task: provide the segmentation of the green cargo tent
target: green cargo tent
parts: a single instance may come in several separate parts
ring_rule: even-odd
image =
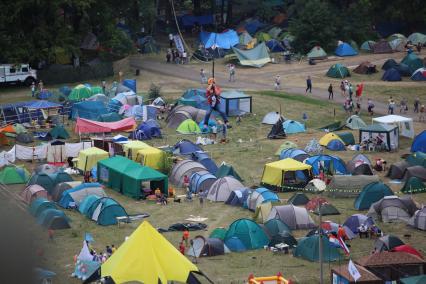
[[[107,226],[109,225],[113,225],[117,224],[117,217],[129,217],[125,210],[118,202],[111,198],[107,197],[102,197],[92,202],[90,206],[84,213],[85,216],[94,221],[99,225]]]
[[[248,66],[260,68],[271,61],[268,51],[267,47],[264,42],[262,42],[254,48],[249,50],[242,50],[234,47],[232,48],[235,54],[236,54],[240,64],[244,66]]]
[[[224,240],[227,232],[227,229],[223,228],[215,228],[210,234],[209,238],[217,238],[223,240]]]
[[[232,176],[239,181],[243,181],[243,180],[238,173],[231,164],[222,163],[216,172],[215,175],[218,178],[220,178],[228,176]]]
[[[255,38],[256,38],[258,42],[266,42],[272,39],[270,35],[267,33],[263,32],[259,32],[255,34]]]
[[[401,193],[402,192],[405,194],[412,194],[426,192],[426,186],[422,181],[420,178],[413,176],[406,180],[406,181],[404,185],[401,189]]]
[[[327,55],[325,51],[319,46],[316,46],[311,49],[311,50],[307,55],[308,58],[311,59],[326,59],[327,57]]]
[[[376,42],[371,40],[367,40],[369,41],[365,41],[361,46],[360,49],[363,51],[371,52],[372,51],[372,47]]]
[[[413,73],[418,69],[423,67],[423,63],[422,59],[417,56],[417,55],[413,53],[409,53],[409,54],[405,56],[401,62],[401,63],[406,65],[408,66],[411,73]]]
[[[176,131],[180,133],[181,134],[197,134],[201,133],[201,130],[199,126],[194,120],[190,119],[186,119],[177,127]]]
[[[11,165],[6,165],[0,172],[0,183],[7,185],[12,184],[24,184],[29,180],[30,176],[29,172],[23,167]]]
[[[45,198],[37,198],[30,204],[29,209],[30,214],[36,217],[38,217],[44,210],[51,209],[56,209],[55,203],[54,203],[50,201]]]
[[[257,249],[262,248],[269,243],[270,240],[262,228],[256,223],[252,220],[248,219],[238,219],[231,224],[225,236],[225,243],[231,251],[237,251],[233,245],[232,239],[236,239],[240,240],[246,249]]]
[[[355,209],[360,210],[365,210],[369,209],[372,204],[380,200],[386,196],[389,196],[394,195],[393,191],[385,184],[382,182],[374,182],[365,186],[354,202],[354,205]]]
[[[309,198],[303,193],[295,193],[293,196],[288,199],[287,203],[290,204],[291,204],[296,206],[305,205],[309,202]]]
[[[280,156],[281,152],[284,150],[292,148],[298,148],[298,145],[296,143],[289,141],[287,141],[280,145],[280,146],[275,153],[275,155]]]
[[[340,133],[336,133],[339,138],[343,141],[345,145],[355,145],[355,139],[352,133],[350,132],[342,132]]]
[[[333,215],[339,215],[341,214],[336,207],[335,207],[331,204],[325,203],[320,206],[319,204],[318,204],[312,213],[316,215],[320,215],[320,211],[322,216]]]
[[[53,139],[67,139],[71,136],[69,134],[63,126],[59,125],[57,125],[49,131],[48,135]]]
[[[319,249],[320,251],[319,245],[320,235],[315,235],[303,238],[299,241],[297,246],[295,250],[292,251],[294,256],[303,258],[310,261],[319,261]],[[332,245],[326,236],[321,236],[322,247],[322,251],[323,261],[329,262],[338,260],[343,258],[336,247]]]
[[[336,64],[332,65],[326,74],[328,77],[337,78],[342,78],[349,77],[350,75],[348,68],[343,65],[338,63],[339,64]]]
[[[143,187],[149,187],[150,190],[154,190],[159,187],[163,194],[168,195],[168,180],[167,176],[151,168],[141,165],[122,156],[115,156],[108,159],[102,160],[98,162],[98,167],[97,171],[98,177],[98,181],[108,187],[127,196],[134,198],[140,198],[143,191]]]

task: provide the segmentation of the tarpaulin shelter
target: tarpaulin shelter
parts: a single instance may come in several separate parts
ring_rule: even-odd
[[[346,166],[343,160],[336,156],[326,155],[315,155],[305,160],[305,164],[312,166],[312,171],[314,175],[319,175],[321,171],[335,175],[343,175],[348,173]]]
[[[375,182],[365,186],[354,202],[354,205],[355,209],[360,210],[365,210],[369,209],[372,204],[382,199],[383,197],[388,196],[394,195],[393,191],[385,184],[382,182]]]
[[[312,166],[305,164],[290,158],[281,160],[266,164],[264,168],[262,177],[261,182],[266,185],[279,188],[285,186],[305,186],[306,184],[311,178],[312,173],[311,172]]]
[[[309,237],[305,237],[300,240],[299,241],[297,246],[293,253],[294,256],[303,258],[310,261],[319,261],[320,245],[319,247],[320,235],[314,235]],[[336,261],[343,258],[336,247],[332,245],[326,236],[321,236],[322,248],[322,253],[323,261],[331,262],[332,261]]]
[[[274,219],[279,219],[286,224],[289,228],[293,230],[302,229],[311,229],[316,227],[313,221],[308,212],[305,208],[298,207],[291,205],[284,205],[280,206],[273,206],[267,218],[267,221]]]
[[[413,53],[410,53],[406,55],[401,62],[402,63],[407,65],[412,73],[413,73],[420,68],[422,68],[424,67],[422,59],[417,56],[417,55]]]
[[[367,125],[359,116],[355,115],[351,115],[346,121],[346,122],[345,126],[349,128],[354,130],[355,129],[359,129],[367,126]]]
[[[303,150],[295,148],[291,148],[289,149],[283,150],[280,155],[280,160],[288,158],[291,158],[300,162],[302,162],[306,159],[310,157],[310,155],[308,154]]]
[[[382,148],[388,151],[398,149],[399,145],[399,127],[390,125],[378,124],[372,124],[365,127],[359,128],[359,143],[363,142],[369,139],[380,139],[382,142]]]
[[[69,219],[65,214],[63,211],[51,208],[49,208],[41,212],[37,218],[37,223],[47,229],[55,230],[66,229],[70,228]]]
[[[34,200],[38,198],[48,198],[48,193],[44,188],[39,185],[31,185],[27,187],[24,190],[20,195],[27,204],[29,204]]]
[[[187,283],[196,283],[193,274],[195,272],[199,272],[198,268],[182,254],[148,222],[144,221],[114,253],[101,267],[101,273],[102,277],[110,276],[115,283],[123,283],[136,281],[142,283],[168,283],[172,281]]]
[[[354,73],[361,74],[372,74],[377,72],[376,67],[377,66],[373,64],[368,61],[364,61],[356,67],[353,71]]]
[[[350,75],[349,69],[345,66],[339,63],[332,65],[329,69],[326,74],[328,77],[337,78],[342,78],[349,77]]]
[[[220,178],[215,181],[211,186],[208,192],[207,197],[208,200],[218,202],[223,202],[227,201],[232,191],[245,188],[244,185],[239,182],[239,181],[232,177],[228,176],[229,177]]]
[[[413,216],[409,219],[408,224],[409,225],[415,228],[426,231],[426,208],[425,206],[421,209],[416,211]]]
[[[407,179],[404,184],[400,191],[404,193],[409,194],[421,193],[426,191],[426,186],[419,177],[414,177],[414,176]]]
[[[333,176],[330,182],[327,186],[326,192],[329,196],[333,197],[350,198],[358,196],[364,186],[370,183],[374,182],[379,181],[379,177],[376,175],[370,176],[372,175],[357,175],[353,176],[349,175],[333,175]]]
[[[232,223],[229,227],[225,236],[225,243],[231,251],[234,251],[234,247],[229,245],[228,239],[236,238],[240,240],[243,244],[245,248],[249,250],[262,248],[269,243],[269,238],[263,230],[258,224],[251,220],[247,219],[238,219]]]
[[[282,152],[283,151],[287,149],[294,148],[298,148],[297,144],[293,142],[289,141],[285,141],[284,143],[280,145],[280,146],[275,153],[275,155],[279,156]]]
[[[194,172],[190,177],[190,181],[189,188],[192,193],[197,193],[201,191],[204,193],[207,193],[211,186],[217,179],[217,177],[207,171],[197,171],[199,172]]]
[[[426,68],[421,68],[417,69],[413,74],[412,73],[411,80],[416,81],[426,81]]]
[[[173,165],[169,178],[171,183],[178,187],[182,187],[183,183],[183,181],[185,174],[188,178],[194,173],[200,171],[207,171],[207,169],[201,164],[197,162],[190,160],[182,160]]]
[[[393,51],[392,47],[391,46],[388,41],[384,40],[381,40],[377,42],[372,46],[372,49],[373,53],[392,53]]]
[[[218,108],[228,116],[238,116],[247,114],[252,112],[252,96],[247,95],[243,92],[239,91],[227,91],[221,93],[221,99]]]
[[[126,211],[118,202],[113,199],[109,197],[100,197],[93,201],[84,213],[85,216],[94,221],[99,225],[105,226],[117,224],[117,217],[128,217]],[[90,195],[85,198],[88,198],[93,195]]]
[[[50,201],[45,198],[37,198],[30,203],[29,210],[30,214],[36,217],[37,217],[45,210],[50,208],[51,209],[56,209],[56,207],[54,203]]]
[[[78,161],[77,160],[77,165],[76,167],[80,170],[84,172],[91,170],[93,167],[97,165],[98,161],[109,158],[109,153],[103,150],[96,147],[90,147],[92,148],[85,149],[79,152]]]
[[[373,226],[374,222],[372,218],[362,214],[354,214],[347,218],[343,224],[343,226],[349,228],[354,234],[358,234],[360,226],[363,225],[369,228]]]
[[[377,42],[370,40],[363,42],[360,47],[361,50],[366,51],[372,51],[372,46]]]
[[[297,121],[291,120],[287,120],[283,122],[283,127],[286,134],[292,134],[304,132],[306,131],[305,126],[305,125]]]
[[[86,197],[90,195],[95,195],[99,197],[108,197],[104,190],[101,184],[97,183],[83,183],[75,187],[67,190],[62,193],[62,197],[58,202],[59,206],[65,208],[69,208],[73,204],[78,207],[82,201]]]
[[[414,134],[413,119],[411,118],[398,115],[385,115],[387,116],[376,117],[372,119],[373,123],[378,123],[391,126],[398,126],[400,136],[404,136],[410,138],[414,138]]]
[[[239,48],[234,47],[232,48],[235,54],[236,54],[240,64],[244,66],[258,67],[259,68],[270,62],[271,60],[269,55],[267,46],[262,42],[254,48],[247,50],[237,49]]]
[[[311,49],[311,50],[307,55],[308,58],[311,59],[325,59],[327,58],[327,54],[320,46],[316,46]]]
[[[115,122],[99,122],[82,118],[78,118],[75,128],[75,132],[80,134],[85,133],[103,133],[116,132],[133,130],[136,125],[136,123],[133,117],[131,117]]]
[[[24,184],[30,179],[30,175],[26,168],[19,166],[11,165],[7,165],[2,169],[0,171],[0,183],[5,185],[14,184]]]
[[[347,43],[343,43],[339,45],[338,46],[335,50],[335,54],[338,56],[342,57],[349,56],[353,56],[358,54],[358,53],[352,46]]]
[[[390,196],[386,196],[380,200],[372,204],[367,214],[369,216],[373,218],[384,222],[401,221],[407,222],[415,212],[418,208],[414,201],[409,196],[405,197],[400,197],[394,195]]]
[[[239,38],[237,33],[233,30],[227,30],[226,32],[220,33],[213,33],[202,31],[200,34],[200,40],[202,44],[203,44],[205,48],[218,47],[224,49],[231,49],[231,48],[239,43]]]
[[[226,250],[224,244],[223,240],[216,238],[205,238],[201,236],[196,236],[192,241],[190,246],[186,254],[186,255],[198,258],[199,257],[206,257],[211,256],[224,255]]]
[[[221,178],[227,176],[231,176],[240,181],[240,182],[243,181],[243,180],[233,166],[229,164],[223,162],[219,167],[216,172],[215,175],[217,178]]]
[[[411,146],[411,152],[421,152],[426,153],[426,130],[424,130],[415,137]]]
[[[275,193],[266,188],[261,187],[251,192],[248,196],[246,200],[245,205],[248,209],[254,211],[262,204],[269,202],[275,203],[279,203],[280,201],[279,196]]]

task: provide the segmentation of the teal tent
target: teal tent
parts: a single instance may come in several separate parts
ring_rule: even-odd
[[[53,188],[58,184],[64,182],[69,182],[73,181],[72,177],[68,174],[64,172],[58,172],[56,173],[50,174],[42,173],[34,174],[31,178],[28,183],[28,185],[31,185],[36,184],[41,186],[49,192],[49,194],[52,193]]]
[[[370,40],[363,42],[360,48],[361,50],[371,52],[372,50],[372,46],[377,42]]]
[[[364,186],[364,187],[361,192],[356,199],[354,203],[354,205],[355,209],[360,210],[365,210],[369,209],[372,204],[380,200],[386,196],[394,195],[393,191],[385,184],[382,182],[374,182]]]
[[[313,235],[313,236],[302,238],[299,242],[297,246],[293,251],[294,256],[303,258],[310,261],[319,261],[319,235]],[[327,237],[323,236],[321,237],[322,244],[323,260],[327,262],[335,261],[343,258],[342,257],[337,248],[330,243]]]
[[[325,51],[319,46],[316,46],[311,49],[311,50],[307,55],[308,58],[311,59],[323,59],[327,58],[327,55]]]
[[[406,194],[410,194],[426,192],[426,186],[422,181],[420,178],[413,176],[406,180],[406,181],[404,185],[401,189],[401,193],[402,192]]]
[[[305,205],[309,202],[309,198],[303,193],[297,192],[299,193],[295,193],[290,199],[288,199],[287,203],[290,204],[297,206],[304,205]]]
[[[38,217],[44,210],[51,209],[56,209],[56,207],[54,203],[50,201],[45,198],[36,198],[30,205],[29,210],[30,214],[36,217]]]
[[[49,131],[48,135],[53,139],[67,139],[71,136],[69,134],[63,126],[59,125],[57,125]]]
[[[413,53],[409,53],[409,54],[405,56],[403,60],[401,62],[409,67],[411,73],[413,73],[418,69],[423,67],[423,63],[422,59],[417,56],[417,55]]]
[[[231,224],[225,236],[225,243],[229,243],[228,240],[233,239],[239,239],[246,249],[257,249],[262,248],[270,242],[269,238],[263,230],[258,224],[251,220],[247,219],[238,219]],[[232,251],[233,251],[233,247],[227,247]]]
[[[259,68],[271,61],[270,56],[269,57],[267,46],[262,41],[262,43],[258,45],[254,48],[249,50],[243,50],[236,48],[232,48],[238,59],[241,65],[246,66],[258,67]]]
[[[403,284],[419,284],[426,283],[426,274],[421,274],[423,275],[414,276],[403,278],[400,279],[400,283]]]
[[[332,65],[326,74],[328,77],[337,78],[342,78],[349,77],[350,75],[348,68],[343,65],[338,63],[339,64],[336,64]]]
[[[223,228],[215,228],[211,233],[209,237],[210,238],[217,238],[223,240],[224,240],[226,235],[227,229]]]
[[[92,220],[96,222],[100,225],[104,225],[104,226],[117,224],[117,217],[129,217],[125,210],[118,202],[111,198],[107,197],[103,197],[98,199],[92,203],[90,207],[86,210],[85,215]]]
[[[37,219],[37,223],[48,229],[57,230],[70,228],[69,221],[69,220],[63,211],[55,209],[49,208],[41,212]]]
[[[218,178],[220,178],[228,176],[232,176],[239,181],[243,181],[243,180],[233,166],[228,164],[222,163],[221,165],[216,172],[215,175]]]
[[[96,195],[87,195],[82,201],[78,207],[78,210],[81,214],[86,215],[86,214],[93,203],[102,197],[100,197]]]
[[[281,234],[285,232],[287,232],[291,233],[291,230],[288,225],[285,224],[282,220],[274,218],[269,220],[265,223],[264,222],[264,227],[265,227],[269,235],[269,236],[273,237],[273,236]]]
[[[339,132],[341,133],[336,133],[339,138],[343,141],[345,145],[355,145],[355,139],[352,133],[350,132]]]

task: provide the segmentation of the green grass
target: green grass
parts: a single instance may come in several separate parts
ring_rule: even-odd
[[[322,106],[323,107],[329,106],[330,103],[326,101],[322,101],[311,97],[300,95],[289,94],[281,92],[269,91],[260,91],[262,92],[258,92],[258,94],[267,96],[276,97],[277,97],[289,100],[289,101],[293,101],[310,105]]]

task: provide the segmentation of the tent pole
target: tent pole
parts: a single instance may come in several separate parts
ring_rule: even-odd
[[[323,251],[322,234],[322,213],[321,211],[322,203],[319,203],[319,253],[320,271],[320,284],[323,284]]]

